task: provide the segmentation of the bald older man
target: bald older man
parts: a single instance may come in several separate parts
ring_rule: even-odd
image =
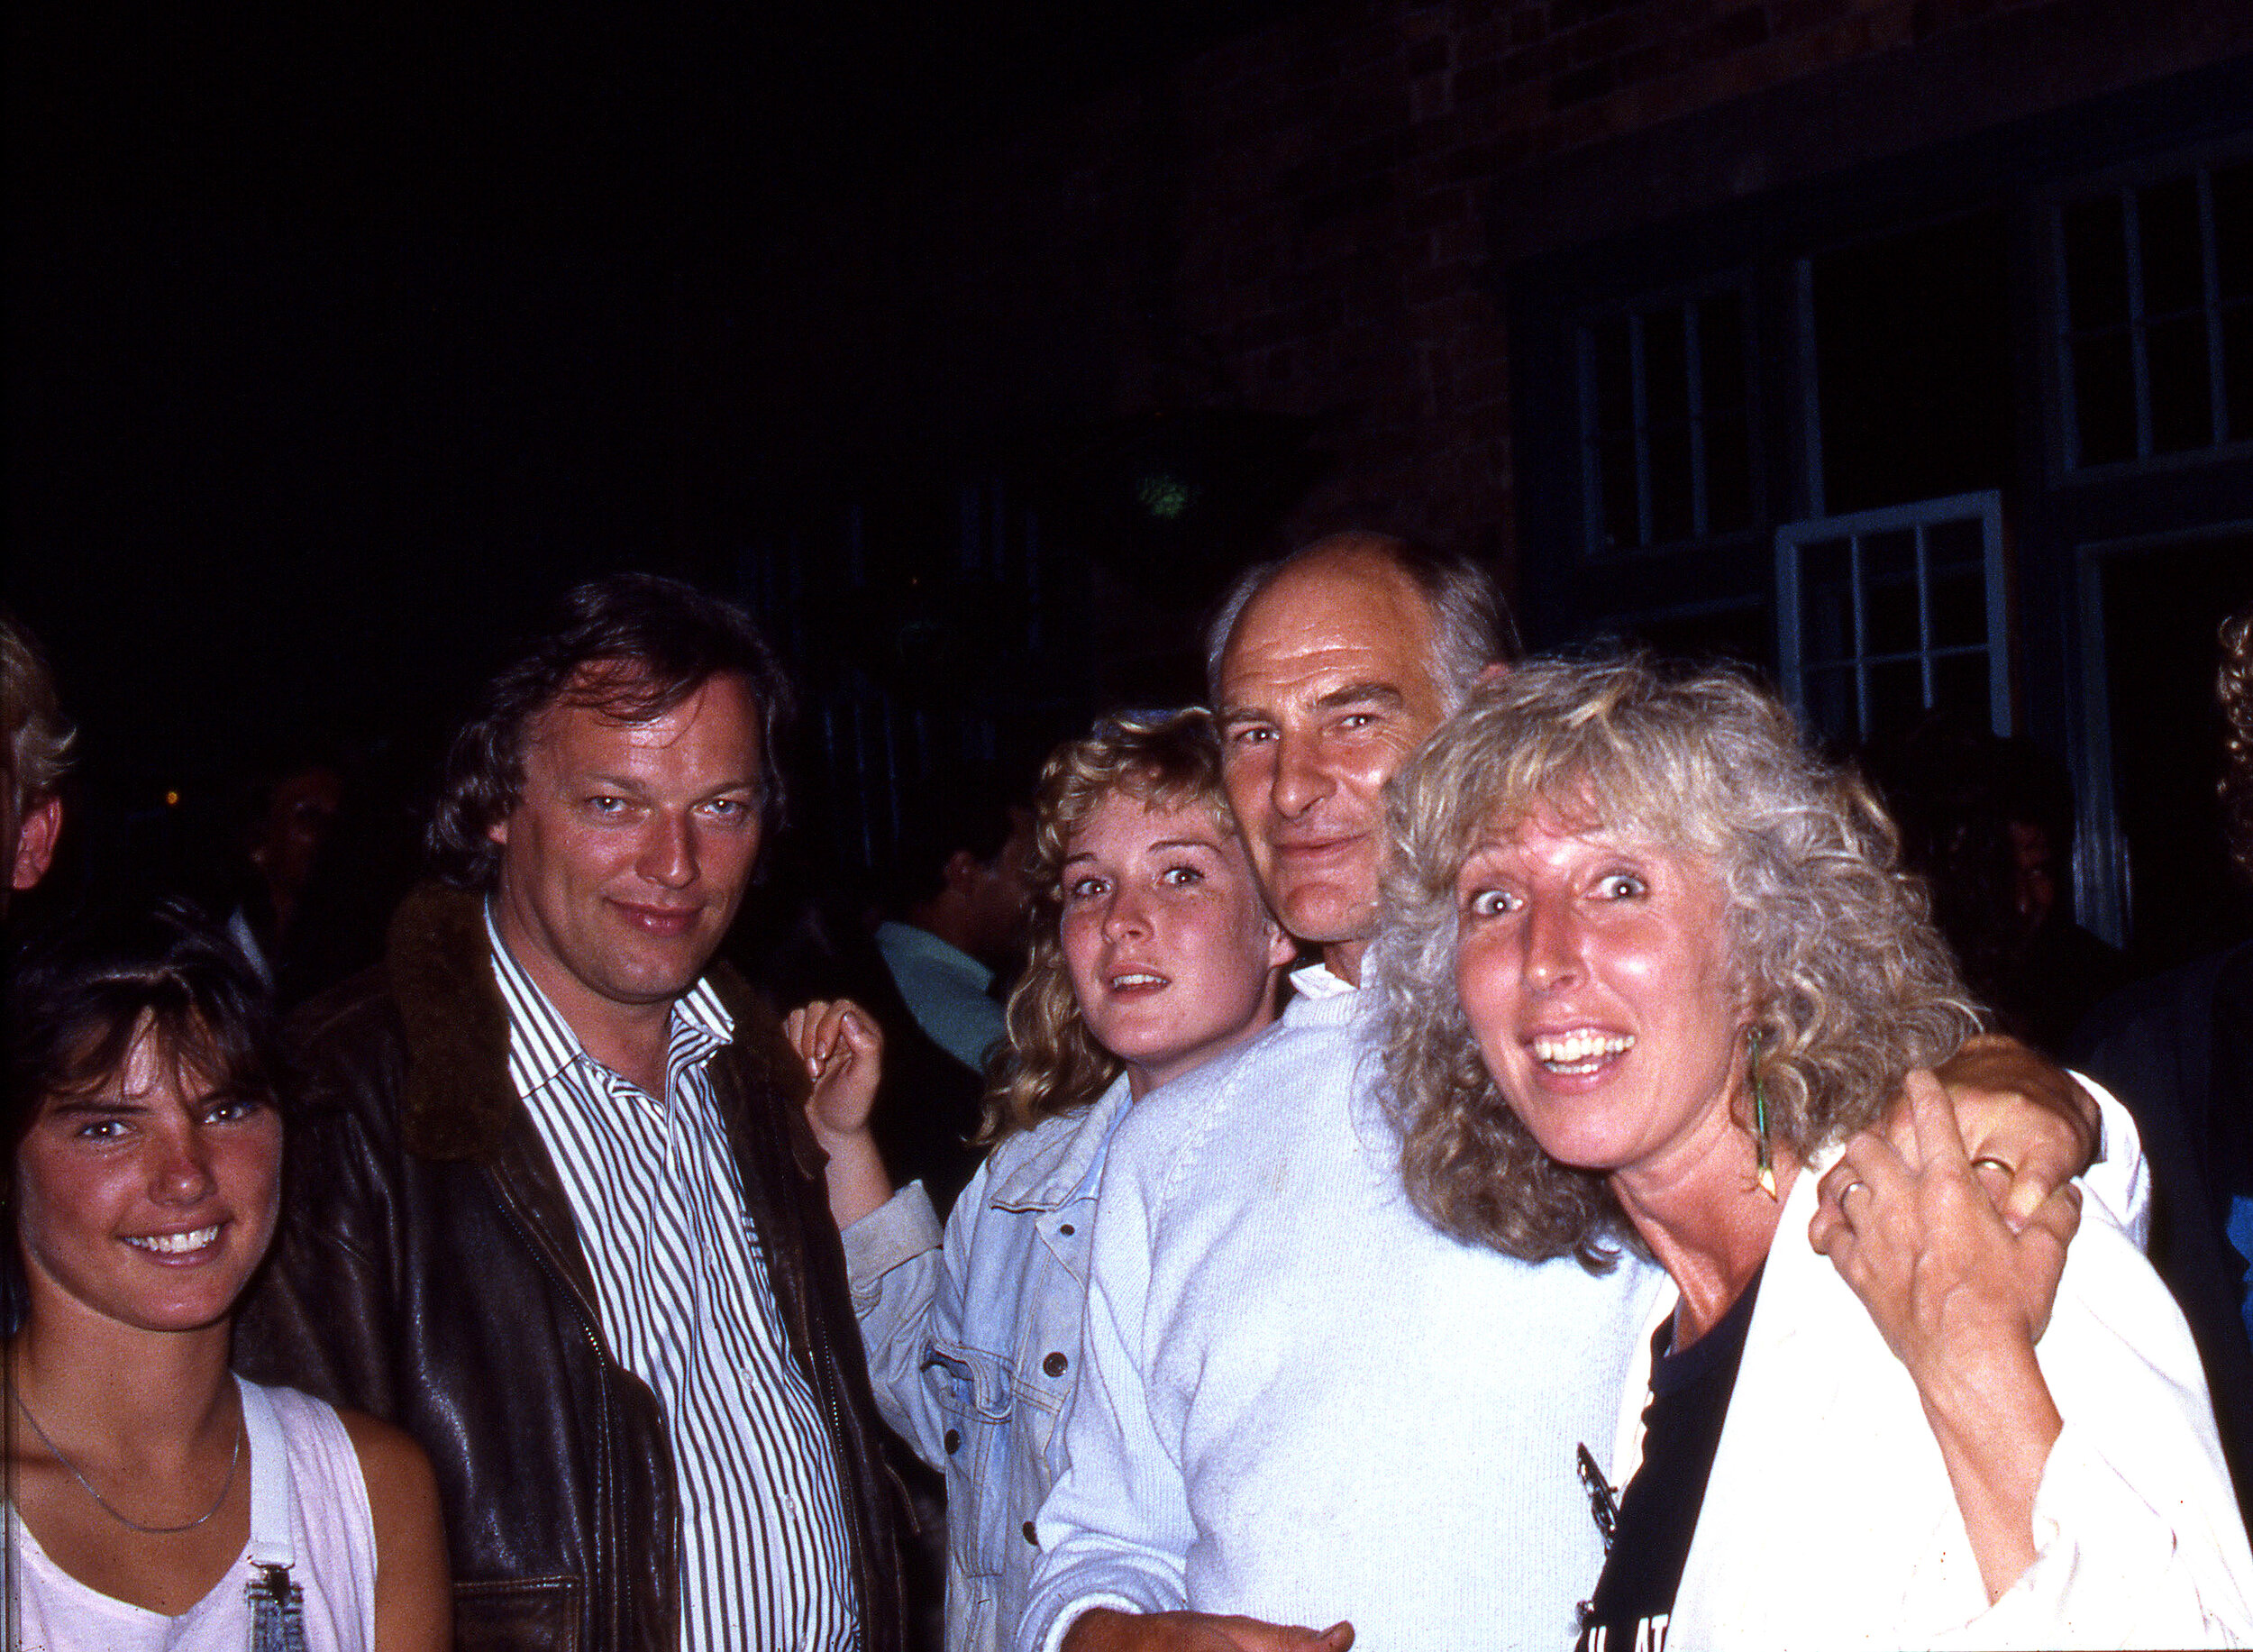
[[[1375,1089],[1374,997],[1357,990],[1377,915],[1385,782],[1487,671],[1501,669],[1503,615],[1491,586],[1475,568],[1378,534],[1329,538],[1242,579],[1210,634],[1210,682],[1227,746],[1227,788],[1266,897],[1292,935],[1321,948],[1322,963],[1293,977],[1300,996],[1267,1036],[1136,1105],[1109,1157],[1093,1249],[1081,1381],[1068,1438],[1071,1467],[1026,1537],[1045,1549],[1018,1647],[1084,1652],[1135,1647],[1264,1652],[1365,1643],[1392,1650],[1566,1645],[1603,1553],[1574,1469],[1574,1444],[1609,1448],[1626,1375],[1661,1275],[1631,1256],[1601,1277],[1569,1261],[1530,1265],[1443,1237],[1409,1206]],[[2086,1156],[2069,1082],[2012,1045],[1977,1048],[1946,1072],[1975,1146],[2023,1167],[2008,1203],[2029,1210]],[[2099,1196],[2131,1204],[2125,1181]]]

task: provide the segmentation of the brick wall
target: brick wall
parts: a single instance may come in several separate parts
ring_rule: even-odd
[[[1876,118],[1847,111],[1839,156],[1901,151],[1983,122],[2051,107],[2246,49],[2247,26],[2229,6],[2154,0],[2130,8],[2076,0],[1538,0],[1488,6],[1463,0],[1357,0],[1315,8],[1023,133],[936,182],[915,234],[933,262],[934,311],[945,342],[932,380],[978,413],[1037,416],[1042,402],[1123,414],[1207,404],[1313,415],[1336,470],[1286,525],[1291,537],[1350,520],[1419,532],[1508,564],[1511,476],[1508,345],[1499,307],[1495,248],[1538,245],[1541,224],[1496,224],[1497,203],[1529,198],[1513,178],[1591,179],[1605,194],[1608,147],[1637,169],[1630,216],[1689,209],[1699,190],[1746,194],[1836,160],[1730,145],[1657,193],[1642,175],[1670,130],[1794,86],[1835,89],[1851,105],[1859,71],[1883,64],[1893,87],[1928,59],[1936,68],[1931,97],[1893,98]],[[1575,233],[1605,221],[1581,202]]]

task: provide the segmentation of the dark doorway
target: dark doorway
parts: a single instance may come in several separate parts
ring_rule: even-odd
[[[2188,544],[2113,556],[2102,570],[2103,615],[2114,806],[2129,850],[2130,954],[2139,973],[2169,968],[2253,934],[2253,896],[2230,874],[2215,787],[2221,768],[2221,723],[2213,695],[2220,621],[2253,599],[2253,534],[2239,531]]]

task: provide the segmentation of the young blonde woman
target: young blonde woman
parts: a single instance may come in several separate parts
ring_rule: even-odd
[[[1035,1560],[1032,1519],[1063,1466],[1063,1429],[1078,1381],[1088,1246],[1106,1152],[1116,1127],[1139,1097],[1248,1040],[1271,1022],[1292,945],[1263,906],[1221,789],[1219,751],[1208,716],[1191,713],[1111,722],[1052,754],[1041,782],[1033,872],[1037,892],[1030,965],[1008,1006],[1008,1046],[990,1094],[984,1136],[993,1150],[955,1206],[943,1236],[919,1185],[893,1192],[866,1129],[880,1052],[873,1027],[848,1004],[808,1005],[788,1026],[815,1082],[807,1115],[829,1155],[830,1204],[841,1228],[876,1395],[889,1421],[946,1480],[949,1511],[947,1644],[952,1652],[1005,1647],[1023,1608]]]

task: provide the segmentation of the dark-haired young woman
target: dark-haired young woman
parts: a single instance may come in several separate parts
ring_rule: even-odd
[[[282,1162],[280,1087],[263,990],[231,939],[189,908],[168,904],[156,911],[73,924],[14,959],[7,992],[6,1264],[13,1331],[6,1343],[8,1522],[13,1582],[8,1644],[49,1652],[416,1652],[446,1645],[450,1632],[446,1566],[432,1474],[420,1450],[398,1430],[293,1392],[241,1383],[227,1369],[233,1307],[273,1235]]]

